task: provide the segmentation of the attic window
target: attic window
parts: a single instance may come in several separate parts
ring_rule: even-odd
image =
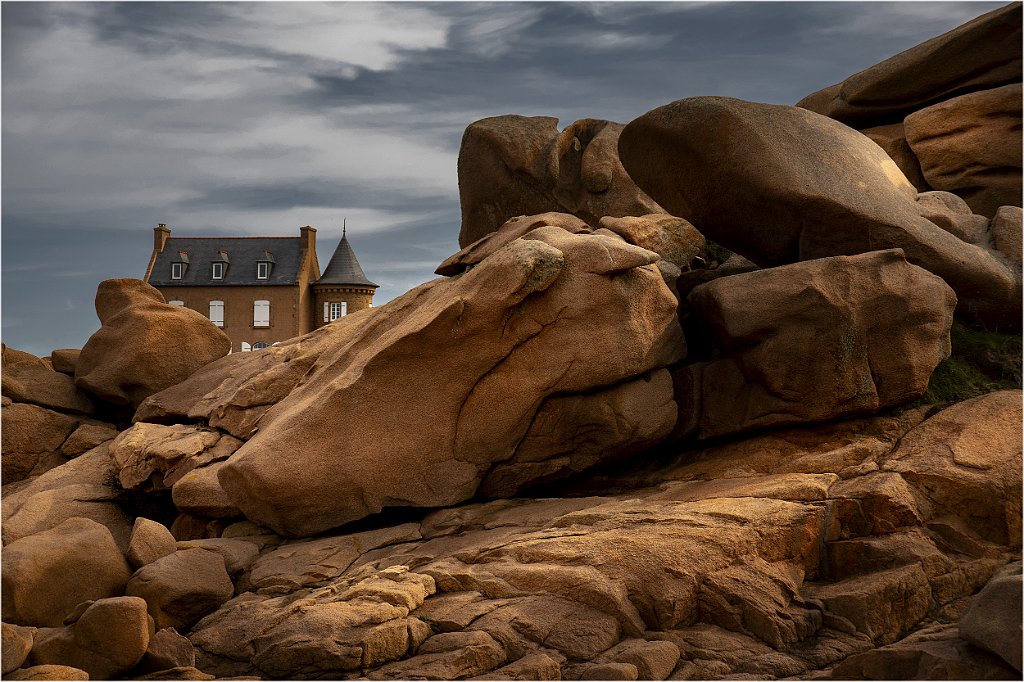
[[[229,262],[228,252],[220,248],[213,260],[212,267],[212,279],[216,280],[220,280],[224,279],[226,269],[230,261]]]
[[[183,279],[184,274],[189,264],[189,260],[188,253],[184,251],[179,251],[177,255],[177,260],[171,263],[171,280],[179,280]]]
[[[272,253],[269,249],[263,251],[262,255],[257,262],[257,279],[268,279],[273,265],[276,261]]]

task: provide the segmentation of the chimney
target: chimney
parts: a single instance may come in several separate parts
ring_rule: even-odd
[[[303,265],[304,271],[308,273],[309,281],[314,281],[320,277],[320,273],[316,250],[316,228],[307,225],[300,228],[301,242],[301,251],[300,258]]]
[[[316,243],[316,228],[307,225],[300,228],[300,232],[302,239],[304,249],[315,251]]]
[[[165,247],[167,239],[171,233],[171,230],[167,228],[166,224],[159,224],[154,230],[154,250],[159,253],[163,251]]]

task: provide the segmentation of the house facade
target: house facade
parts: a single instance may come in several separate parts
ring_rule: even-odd
[[[378,286],[366,278],[344,233],[326,270],[321,273],[316,253],[316,228],[304,226],[295,237],[172,237],[170,229],[162,224],[154,228],[154,247],[144,279],[161,292],[170,304],[188,307],[207,316],[229,336],[233,352],[259,349],[308,332],[352,312],[371,306],[373,294]]]

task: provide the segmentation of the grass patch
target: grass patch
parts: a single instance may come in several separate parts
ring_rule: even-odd
[[[943,407],[997,390],[1018,388],[1022,386],[1022,336],[975,330],[954,321],[951,331],[952,356],[938,365],[930,379],[928,389],[920,402]]]

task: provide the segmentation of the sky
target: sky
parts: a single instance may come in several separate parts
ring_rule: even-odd
[[[369,279],[379,283],[376,306],[433,277],[435,266],[458,249],[460,218],[456,165],[461,135],[468,124],[483,117],[508,114],[557,116],[560,129],[583,117],[627,122],[658,106],[689,96],[718,95],[789,105],[807,95],[1006,3],[974,2],[585,2],[412,2],[102,3],[2,2],[2,179],[0,241],[2,342],[43,357],[55,348],[79,348],[99,326],[93,304],[97,284],[106,278],[143,276],[152,250],[152,227],[165,222],[176,236],[297,235],[301,225],[317,226],[319,263],[326,267],[346,218],[350,240]]]

